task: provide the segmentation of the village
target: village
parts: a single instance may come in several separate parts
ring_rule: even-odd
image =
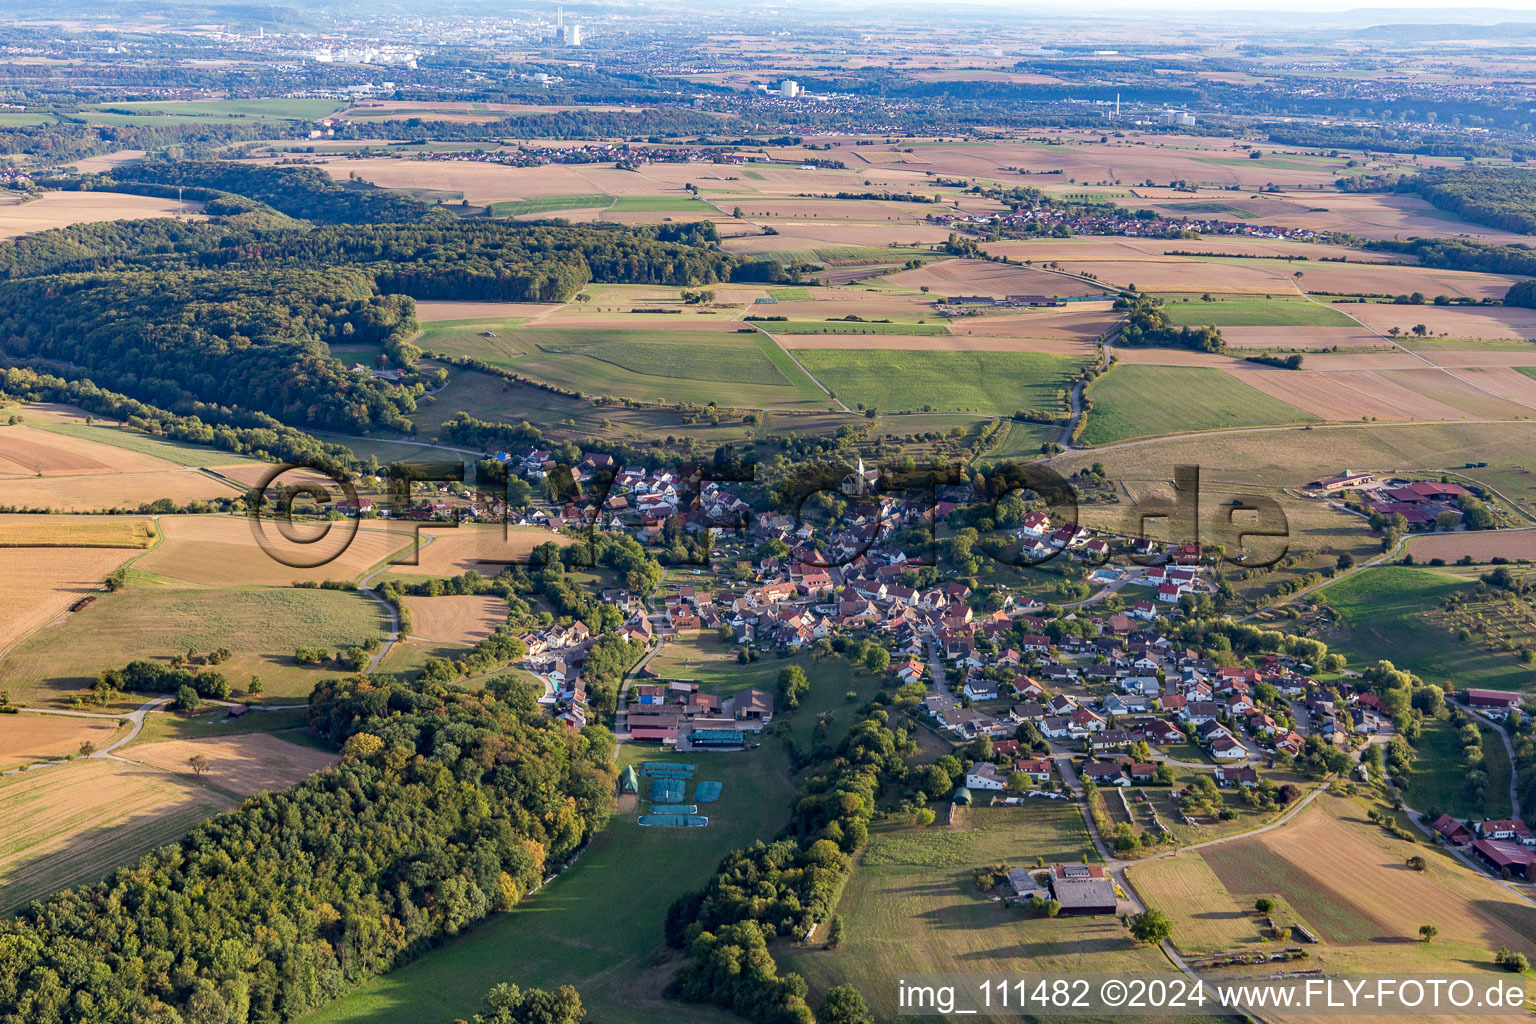
[[[645,544],[688,536],[704,544],[709,585],[680,582],[681,568],[651,596],[611,587],[600,598],[624,614],[619,636],[645,650],[619,698],[614,729],[622,740],[683,752],[756,749],[788,694],[757,685],[725,692],[652,668],[671,647],[709,645],[747,663],[809,654],[878,649],[873,661],[912,722],[952,749],[960,767],[944,797],[955,806],[1083,801],[1117,856],[1134,856],[1222,828],[1237,807],[1282,809],[1297,801],[1304,777],[1382,777],[1380,751],[1395,733],[1389,708],[1338,657],[1310,659],[1309,641],[1278,634],[1272,650],[1244,658],[1181,638],[1181,621],[1217,585],[1200,549],[1096,533],[1032,508],[1005,531],[1011,550],[1036,561],[1058,556],[1088,573],[1092,596],[1061,607],[996,586],[975,587],[905,553],[894,540],[912,529],[931,530],[967,508],[958,490],[925,505],[878,492],[879,472],[859,465],[835,485],[843,516],[822,528],[783,512],[756,513],[751,491],[674,469],[618,466],[611,456],[587,453],[574,467],[556,463],[547,449],[493,453],[512,473],[565,498],[532,504],[507,520],[550,530],[590,529],[631,535]],[[528,652],[522,666],[544,686],[543,704],[574,730],[596,720],[582,672],[586,654],[598,638],[583,622],[556,622],[522,636]],[[1529,878],[1532,839],[1510,822],[1441,819],[1434,833],[1494,876]],[[1008,883],[1025,903],[1047,890],[1065,913],[1115,913],[1110,875],[1061,876],[1024,871]],[[1350,488],[1416,506],[1455,500],[1460,488],[1343,475]],[[1460,697],[1473,712],[1496,720],[1520,704],[1520,694],[1471,690]],[[474,518],[493,519],[505,511],[493,498],[472,494]],[[464,505],[438,501],[436,515]]]

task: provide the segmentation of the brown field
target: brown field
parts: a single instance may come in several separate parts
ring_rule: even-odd
[[[1454,297],[1502,299],[1511,284],[1517,279],[1512,277],[1407,266],[1318,263],[1297,264],[1295,269],[1304,272],[1299,284],[1309,292],[1351,293],[1400,295],[1420,292],[1429,298],[1442,294]],[[1355,312],[1356,305],[1341,307],[1345,313]]]
[[[151,455],[88,440],[57,434],[23,425],[0,426],[0,504],[32,509],[41,508],[70,512],[136,508],[142,504],[167,497],[180,504],[230,495],[232,489],[204,473]],[[32,405],[24,413],[31,418],[71,421],[76,418],[58,407],[48,408]]]
[[[1452,371],[1453,376],[1483,390],[1530,408],[1536,408],[1536,380],[1512,368],[1506,367],[1470,367]]]
[[[1417,536],[1410,539],[1408,549],[1417,561],[1423,562],[1433,558],[1441,558],[1448,562],[1453,562],[1469,554],[1476,562],[1487,562],[1496,556],[1511,559],[1536,559],[1536,528],[1526,529],[1445,533]]]
[[[1187,853],[1136,864],[1128,868],[1127,877],[1148,906],[1157,908],[1179,923],[1174,937],[1180,951],[1189,954],[1209,954],[1233,951],[1258,941],[1258,921],[1250,905],[1240,906],[1199,854]]]
[[[291,561],[312,561],[328,556],[331,560],[315,568],[295,568],[274,559],[258,543],[254,520],[225,516],[178,516],[161,521],[166,540],[136,565],[145,571],[207,586],[284,586],[300,580],[356,579],[372,566],[413,544],[410,529],[362,522],[349,543],[353,521],[331,524],[296,524],[294,529],[300,537],[317,537],[329,525],[332,530],[316,543],[292,543],[282,538],[275,523],[263,520],[261,527],[272,548]]]
[[[928,205],[875,200],[825,199],[780,199],[763,195],[759,197],[743,197],[738,200],[720,200],[719,204],[728,212],[738,205],[747,219],[765,219],[776,227],[778,219],[834,221],[890,222],[894,225],[923,221]]]
[[[1239,896],[1279,893],[1309,926],[1320,932],[1325,944],[1321,956],[1328,958],[1327,945],[1364,946],[1367,956],[1388,957],[1415,952],[1418,926],[1429,921],[1440,929],[1433,952],[1460,960],[1469,953],[1478,966],[1488,963],[1490,950],[1503,946],[1531,953],[1536,950],[1536,908],[1515,898],[1495,882],[1471,872],[1442,852],[1394,839],[1369,823],[1357,805],[1325,795],[1288,825],[1264,835],[1207,848],[1202,855],[1228,889]],[[1430,870],[1420,873],[1404,867],[1405,858],[1414,853],[1427,854]]]
[[[1258,266],[1207,263],[1192,259],[1161,258],[1152,260],[1098,261],[1059,260],[1063,267],[1072,273],[1090,274],[1107,285],[1125,287],[1134,284],[1139,290],[1161,292],[1229,293],[1295,295],[1299,290],[1289,273]]]
[[[536,546],[551,542],[564,547],[577,542],[572,538],[536,527],[508,527],[504,538],[501,526],[465,524],[455,528],[423,531],[423,535],[432,539],[416,554],[414,563],[409,555],[396,560],[388,571],[393,574],[433,576],[455,576],[471,569],[493,576],[501,570],[498,562],[526,559]]]
[[[1297,349],[1329,348],[1354,349],[1386,348],[1389,344],[1387,340],[1362,328],[1340,327],[1253,326],[1230,326],[1221,328],[1223,336],[1230,348]]]
[[[1434,365],[1453,369],[1516,367],[1536,365],[1536,345],[1521,351],[1503,351],[1496,348],[1477,350],[1446,350],[1430,349],[1419,352]],[[1487,343],[1494,346],[1521,344],[1513,341],[1502,342],[1496,341]]]
[[[121,164],[141,159],[146,155],[145,150],[126,149],[107,154],[84,158],[73,161],[71,165],[81,173],[101,173],[109,170]]]
[[[120,728],[118,721],[59,715],[0,715],[0,769],[22,764],[53,759],[76,754],[83,743],[90,742],[100,749],[108,744]]]
[[[338,762],[340,757],[331,752],[291,742],[269,733],[248,733],[229,737],[163,741],[129,746],[118,752],[119,756],[177,775],[207,783],[241,797],[267,790],[284,788]],[[194,756],[207,757],[211,768],[200,776],[196,774],[187,761]]]
[[[411,635],[429,641],[472,645],[486,638],[507,621],[507,603],[497,596],[456,595],[435,597],[407,597],[403,599],[411,621]]]
[[[150,547],[158,537],[158,532],[151,519],[122,516],[80,516],[0,515],[0,548],[31,547],[50,547],[121,548],[144,549]]]
[[[1536,310],[1511,307],[1398,306],[1389,304],[1365,303],[1338,307],[1372,329],[1384,332],[1395,326],[1407,331],[1417,324],[1424,324],[1432,334],[1460,338],[1514,339],[1536,338]]]
[[[1028,312],[960,318],[950,321],[951,333],[964,335],[992,335],[1052,339],[1081,339],[1092,341],[1109,329],[1119,318],[1108,303],[1082,302],[1063,308],[1048,308]]]
[[[1416,354],[1396,347],[1380,351],[1345,350],[1340,352],[1314,353],[1306,356],[1305,365],[1308,370],[1327,372],[1362,370],[1382,371],[1422,369],[1433,364]]]
[[[137,552],[131,549],[111,548],[7,548],[0,560],[0,653],[32,630],[65,613],[69,606],[88,594],[98,592],[103,579]]]
[[[1530,416],[1530,408],[1485,391],[1478,384],[1443,370],[1426,368],[1386,371],[1380,376],[1401,384],[1433,401],[1444,403],[1465,411],[1471,418],[1512,419]]]
[[[78,223],[138,219],[177,215],[178,209],[192,219],[203,219],[198,213],[204,204],[188,201],[179,206],[175,200],[108,192],[50,192],[30,202],[0,204],[0,238],[8,238]]]
[[[1129,365],[1212,366],[1223,369],[1229,369],[1239,365],[1232,356],[1182,349],[1143,347],[1130,348],[1116,346],[1113,351],[1114,357],[1121,363]]]
[[[1338,231],[1372,239],[1387,239],[1417,235],[1457,236],[1464,235],[1499,244],[1526,244],[1528,236],[1514,234],[1459,220],[1442,212],[1416,196],[1391,194],[1341,193],[1283,193],[1279,198],[1291,200],[1297,205],[1297,213],[1266,217],[1266,222],[1280,226],[1309,228],[1322,231]]]
[[[1428,400],[1419,392],[1372,371],[1319,372],[1230,368],[1232,376],[1267,394],[1303,409],[1326,420],[1358,420],[1364,417],[1389,420],[1449,420],[1471,418],[1467,412],[1455,406]]]
[[[143,854],[181,837],[192,825],[235,804],[234,796],[152,768],[105,758],[88,758],[63,766],[36,770],[0,780],[0,820],[7,824],[0,832],[0,912],[12,910],[28,901],[68,886],[94,881]]]
[[[560,308],[559,304],[496,302],[417,300],[417,319],[424,323],[465,319],[505,319],[541,316]]]
[[[1103,294],[1103,289],[1075,279],[1044,271],[977,260],[943,260],[917,269],[898,272],[883,279],[891,284],[911,288],[927,286],[938,296],[962,294],[986,295],[999,298],[1012,294],[1038,294],[1058,296],[1078,296]]]

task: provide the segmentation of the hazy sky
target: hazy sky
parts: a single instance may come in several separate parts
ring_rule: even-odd
[[[1436,10],[1443,12],[1448,23],[1463,18],[1480,22],[1489,20],[1488,15],[1502,12],[1524,21],[1536,13],[1536,1],[1448,5],[1445,0],[1079,0],[1078,8],[1093,11],[1177,11],[1200,10],[1285,12],[1290,11],[1337,12],[1386,9],[1423,11]],[[967,0],[967,2],[991,5],[1005,5],[1018,8],[1021,14],[1054,6],[1028,2],[1021,4],[1016,0]]]

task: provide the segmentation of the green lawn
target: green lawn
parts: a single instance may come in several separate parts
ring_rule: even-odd
[[[885,323],[830,320],[816,321],[792,321],[752,321],[761,328],[775,334],[786,335],[830,334],[835,335],[881,335],[936,336],[951,334],[947,324]]]
[[[769,296],[779,301],[804,301],[811,300],[813,296],[807,288],[796,286],[778,287],[768,289]]]
[[[576,194],[530,197],[526,199],[491,203],[490,211],[492,216],[505,217],[564,210],[607,207],[615,200],[611,195],[595,194]]]
[[[997,863],[1033,867],[1039,857],[1047,864],[1079,862],[1093,854],[1077,804],[1036,799],[1019,808],[972,807],[959,827],[877,825],[837,908],[845,923],[845,941],[836,951],[777,943],[773,950],[782,967],[803,974],[812,989],[812,1006],[830,986],[851,982],[866,996],[878,1020],[897,1020],[892,981],[906,971],[1015,973],[1022,967],[1037,972],[1138,974],[1168,969],[1157,949],[1136,943],[1117,918],[1035,918],[1022,908],[1011,908],[977,891],[971,880],[977,869]]]
[[[1483,804],[1475,805],[1469,801],[1464,790],[1464,778],[1467,771],[1456,729],[1450,722],[1430,721],[1425,723],[1418,743],[1407,793],[1407,804],[1419,811],[1433,810],[1437,813],[1447,812],[1459,818],[1506,818],[1510,816],[1509,787],[1510,766],[1507,754],[1497,734],[1490,728],[1482,727],[1484,758],[1488,779]]]
[[[1093,403],[1082,439],[1086,444],[1104,444],[1136,437],[1225,428],[1295,423],[1319,422],[1317,417],[1263,393],[1217,368],[1130,364],[1116,366],[1096,380],[1088,390]]]
[[[593,1020],[649,1024],[739,1021],[715,1009],[665,1000],[660,994],[665,979],[681,961],[663,942],[666,909],[677,896],[704,885],[726,852],[776,834],[786,821],[793,789],[781,744],[772,740],[756,751],[678,755],[628,743],[621,749],[620,764],[651,760],[680,760],[699,765],[695,778],[723,781],[721,800],[708,806],[709,825],[698,830],[638,827],[632,814],[617,815],[576,864],[509,913],[500,914],[411,964],[368,983],[337,1002],[305,1018],[306,1024],[445,1024],[479,1010],[485,993],[501,981],[547,988],[574,984]]]
[[[360,593],[343,591],[277,588],[186,589],[157,584],[137,575],[133,584],[117,594],[101,594],[93,604],[67,617],[61,624],[33,633],[8,653],[0,667],[0,687],[9,688],[18,702],[57,706],[82,692],[102,669],[119,667],[134,659],[164,659],[191,649],[204,654],[223,646],[233,655],[217,668],[241,694],[253,673],[262,677],[266,701],[286,702],[304,698],[321,678],[344,671],[337,666],[300,666],[292,659],[296,647],[351,647],[382,635],[388,624],[381,605]]]
[[[0,113],[0,127],[30,127],[53,123],[55,119],[51,114],[43,113],[32,113],[20,111],[5,111]]]
[[[1083,364],[1080,360],[1057,354],[981,351],[956,351],[800,349],[795,354],[807,369],[850,406],[858,403],[887,412],[919,411],[928,406],[937,411],[968,411],[1005,417],[1023,408],[1060,413],[1065,411],[1064,393]]]
[[[1454,682],[1457,688],[1478,687],[1517,690],[1530,689],[1530,670],[1520,665],[1514,653],[1489,653],[1476,644],[1459,642],[1447,628],[1430,620],[1426,612],[1449,595],[1470,589],[1474,585],[1467,576],[1434,568],[1393,565],[1366,569],[1318,592],[1321,600],[1338,611],[1345,628],[1328,640],[1330,647],[1345,654],[1354,668],[1384,659],[1433,683]]]
[[[1167,302],[1163,307],[1171,324],[1175,326],[1197,326],[1212,324],[1218,327],[1247,326],[1355,326],[1355,322],[1334,308],[1303,300],[1245,300],[1205,302],[1197,300],[1186,302]]]

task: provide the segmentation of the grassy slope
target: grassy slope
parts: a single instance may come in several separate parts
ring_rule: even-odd
[[[1477,807],[1466,799],[1462,783],[1466,770],[1456,728],[1447,722],[1427,722],[1415,749],[1417,753],[1407,793],[1407,803],[1416,809],[1450,813],[1459,818],[1507,818],[1510,814],[1509,791],[1509,760],[1501,741],[1491,729],[1482,728],[1485,763],[1489,778],[1484,804]]]
[[[1090,390],[1093,405],[1082,440],[1089,444],[1104,444],[1135,437],[1189,431],[1318,421],[1313,415],[1271,397],[1216,368],[1161,366],[1133,364],[1117,366],[1094,382]]]
[[[1349,637],[1331,639],[1329,646],[1344,653],[1355,668],[1384,659],[1433,683],[1453,682],[1457,688],[1476,687],[1524,690],[1530,687],[1530,672],[1519,665],[1514,654],[1491,654],[1472,644],[1464,644],[1420,613],[1448,595],[1471,585],[1465,577],[1431,568],[1386,566],[1365,570],[1321,591],[1320,598],[1339,612],[1348,627]]]
[[[801,349],[796,354],[805,367],[848,404],[860,403],[887,412],[920,410],[925,404],[941,411],[974,411],[992,415],[1010,415],[1018,409],[1061,411],[1064,407],[1058,392],[1068,387],[1081,364],[1077,359],[1054,354],[977,351],[890,351],[843,349]]]
[[[119,593],[101,595],[94,604],[68,617],[63,624],[34,633],[5,658],[0,679],[19,701],[65,700],[87,687],[98,671],[139,658],[161,659],[192,648],[204,654],[222,645],[235,655],[217,668],[242,692],[252,673],[262,676],[266,699],[303,697],[323,675],[336,672],[336,667],[297,666],[291,656],[298,646],[354,646],[383,633],[386,623],[378,603],[355,592],[269,588],[173,589],[146,584],[133,586]]]
[[[183,466],[196,467],[236,465],[256,461],[244,456],[216,448],[186,444],[154,437],[131,430],[110,425],[30,421],[28,425],[53,433],[149,455]]]
[[[895,1018],[893,980],[906,970],[985,972],[1039,971],[1144,973],[1167,968],[1157,950],[1136,944],[1115,918],[1033,918],[1021,909],[1009,909],[977,892],[970,880],[978,868],[1000,862],[1031,867],[1040,856],[1048,863],[1079,861],[1092,850],[1077,805],[1036,800],[1021,808],[971,808],[965,827],[877,826],[837,909],[845,922],[845,941],[837,950],[779,946],[775,953],[783,966],[805,975],[815,996],[834,984],[852,983],[862,991],[881,1020]]]
[[[770,743],[755,752],[662,755],[652,746],[622,747],[621,764],[668,757],[699,764],[698,778],[724,781],[723,797],[709,808],[710,825],[702,829],[643,828],[629,815],[617,815],[575,866],[510,913],[500,915],[419,960],[367,985],[305,1020],[311,1024],[367,1021],[371,1024],[444,1024],[477,1010],[486,991],[503,980],[546,988],[575,983],[593,1019],[652,1024],[733,1019],[710,1009],[661,1000],[660,989],[668,972],[655,964],[669,954],[662,937],[666,909],[679,894],[702,885],[727,851],[775,833],[784,823],[793,788],[780,744]]]

